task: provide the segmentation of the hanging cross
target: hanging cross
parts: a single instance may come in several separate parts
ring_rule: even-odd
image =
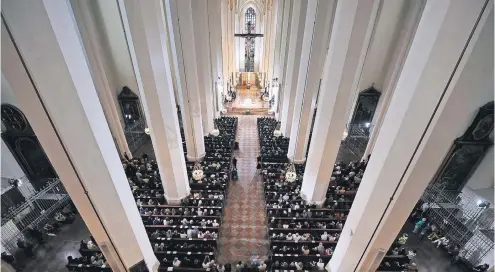
[[[261,34],[251,33],[251,30],[254,30],[254,26],[251,25],[251,22],[248,22],[247,25],[248,33],[238,34],[233,35],[236,37],[249,38],[263,37],[263,34]]]

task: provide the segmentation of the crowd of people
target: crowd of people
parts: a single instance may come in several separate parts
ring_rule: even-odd
[[[74,257],[70,254],[67,258],[68,262],[66,266],[69,271],[112,271],[107,262],[95,240],[91,235],[87,241],[83,240],[80,241],[79,249],[80,257]]]
[[[285,179],[285,175],[289,166],[287,159],[287,151],[289,139],[281,136],[273,135],[279,124],[274,118],[258,118],[258,130],[260,137],[260,156],[258,160],[259,168],[264,185],[266,204],[266,212],[269,219],[269,232],[271,251],[270,261],[272,270],[323,270],[325,265],[331,258],[358,188],[367,164],[366,161],[346,163],[340,162],[335,164],[327,193],[327,198],[322,208],[312,203],[307,203],[301,198],[300,193],[305,164],[299,164],[293,165],[297,175],[296,181],[290,182]]]
[[[224,202],[232,168],[232,158],[237,126],[237,118],[231,117],[222,117],[215,120],[215,125],[221,133],[217,136],[209,135],[204,137],[206,155],[200,163],[186,161],[186,168],[189,179],[191,194],[177,205],[169,205],[163,197],[163,187],[158,188],[154,185],[146,187],[140,186],[134,190],[140,213],[154,251],[161,264],[161,268],[186,269],[212,269],[218,266],[215,261],[218,233],[222,221]],[[191,173],[199,166],[203,172],[203,178],[196,180]],[[139,203],[141,195],[148,195],[153,196]],[[158,175],[154,179],[147,182],[160,183]],[[154,161],[150,161],[151,169],[158,174],[157,169],[153,170]],[[147,159],[143,159],[140,165],[147,164]],[[146,170],[144,174],[148,178]],[[133,182],[132,186],[137,185]]]

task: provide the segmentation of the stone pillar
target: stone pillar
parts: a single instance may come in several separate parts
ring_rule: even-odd
[[[309,0],[307,12],[304,32],[300,63],[297,75],[296,93],[288,153],[288,157],[296,163],[303,163],[306,159],[306,153],[311,129],[311,125],[317,98],[319,85],[324,63],[327,53],[327,47],[332,25],[332,21],[334,2],[329,0],[324,0],[320,1],[314,0]]]
[[[268,78],[271,83],[270,95],[269,98],[273,95],[273,81],[274,75],[273,77],[275,62],[275,58],[274,60],[276,45],[276,38],[278,25],[280,16],[278,11],[279,9],[279,0],[272,0],[270,11],[271,16],[270,21],[271,21],[270,30],[270,36],[268,58]]]
[[[124,128],[120,119],[121,115],[119,105],[115,103],[114,98],[116,96],[115,91],[110,86],[108,78],[112,72],[107,70],[108,64],[105,64],[104,51],[102,46],[104,43],[102,40],[95,22],[94,13],[91,9],[90,2],[86,1],[73,1],[74,14],[78,24],[81,36],[92,73],[92,77],[101,103],[103,107],[104,113],[113,137],[119,149],[120,156],[123,158],[125,153],[132,158],[132,153],[129,149],[127,141],[124,132]]]
[[[384,77],[367,80],[366,85],[360,85],[364,88],[377,80],[379,85],[377,87],[382,93],[378,102],[375,113],[371,122],[371,134],[365,151],[362,159],[366,159],[372,152],[386,113],[392,97],[397,80],[404,64],[412,39],[420,18],[424,4],[420,1],[408,1],[401,4],[402,8],[397,17],[400,22],[396,27],[395,33],[389,37],[392,40],[386,54],[390,55],[382,72]],[[396,8],[397,2],[383,2],[386,6],[381,9],[380,20],[384,20],[381,32],[389,32],[390,18],[390,11],[385,8]],[[382,50],[383,44],[375,37],[373,40],[376,51]],[[373,63],[369,63],[369,73],[373,74]],[[393,21],[392,25],[397,25]],[[380,27],[379,23],[376,27]],[[363,68],[363,76],[365,72]]]
[[[324,66],[321,89],[318,104],[321,106],[317,109],[312,139],[308,154],[301,192],[303,198],[310,202],[320,204],[324,202],[334,163],[337,155],[349,110],[348,100],[353,90],[357,88],[360,72],[369,42],[380,1],[352,0],[350,1],[338,1],[336,8],[327,57]]]
[[[228,5],[227,1],[223,0],[221,0],[221,16],[222,38],[222,53],[223,75],[223,93],[226,94],[228,90],[227,88],[229,79],[228,72],[228,30],[227,24],[228,10]],[[223,104],[223,99],[222,101],[222,106]]]
[[[290,27],[290,38],[288,48],[286,73],[283,82],[284,95],[283,100],[283,106],[281,114],[281,131],[284,136],[290,135],[294,109],[294,103],[296,94],[297,74],[299,67],[302,44],[304,32],[305,18],[305,13],[307,6],[307,1],[294,1],[292,7],[292,13]]]
[[[168,55],[166,31],[164,21],[164,11],[163,6],[152,1],[141,2],[134,0],[122,0],[120,7],[125,31],[130,45],[130,52],[138,82],[138,86],[147,122],[151,132],[152,141],[166,198],[169,203],[178,203],[190,193],[189,182],[187,176],[177,113],[175,102],[172,78],[172,62]]]
[[[235,21],[234,23],[235,18],[234,3],[232,0],[228,0],[228,18],[227,22],[228,28],[228,34],[227,38],[229,47],[229,78],[231,86],[233,86],[234,82],[233,74],[236,70],[235,65],[235,55],[234,57],[235,52],[234,43],[235,45],[234,29]]]
[[[280,47],[278,56],[278,60],[274,74],[274,78],[278,78],[278,96],[277,98],[276,113],[278,117],[282,111],[282,103],[284,95],[283,83],[282,81],[284,78],[286,68],[287,56],[287,49],[290,31],[290,19],[292,7],[292,0],[284,0],[286,1],[280,2],[281,6],[283,3],[283,16],[281,24],[280,43]]]
[[[222,38],[221,0],[207,1],[208,21],[208,25],[210,34],[209,37],[210,46],[212,70],[212,79],[214,83],[212,91],[215,95],[213,96],[216,101],[214,101],[214,107],[215,117],[219,117],[219,112],[221,112],[223,108],[222,101],[223,84],[224,80],[223,71],[223,58],[222,54],[223,36]],[[215,106],[218,105],[218,108]]]
[[[181,105],[183,124],[187,149],[187,159],[191,161],[201,160],[205,154],[202,119],[200,101],[200,96],[197,65],[197,55],[195,45],[195,35],[193,27],[192,8],[192,0],[171,0],[165,2],[166,8],[167,25],[169,29],[173,61],[177,66],[176,73],[178,87],[182,96],[182,105]]]
[[[371,158],[333,256],[327,268],[333,271],[375,271],[381,260],[379,250],[387,250],[390,246],[426,187],[437,171],[455,139],[463,133],[471,123],[479,108],[489,101],[493,101],[493,17],[492,4],[484,7],[485,2],[441,1],[428,1],[425,6],[403,69],[399,77],[388,112],[382,126]]]
[[[199,88],[201,107],[201,114],[203,122],[203,129],[204,135],[207,135],[213,131],[214,127],[213,121],[214,117],[214,110],[213,105],[214,101],[213,96],[213,88],[212,65],[210,54],[210,31],[208,21],[208,6],[206,1],[191,1],[194,34],[194,38],[197,61],[197,69]]]
[[[2,66],[5,77],[11,85],[18,102],[27,117],[47,155],[89,229],[102,250],[112,269],[116,271],[125,271],[143,260],[150,271],[157,271],[159,263],[153,251],[130,189],[107,123],[94,85],[75,21],[68,1],[40,1],[16,0],[3,2],[2,14],[8,27],[2,26]]]

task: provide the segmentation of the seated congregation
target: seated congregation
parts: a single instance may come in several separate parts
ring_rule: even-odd
[[[336,163],[334,169],[327,193],[327,198],[322,208],[302,200],[300,193],[305,164],[290,165],[287,159],[288,138],[273,135],[279,123],[273,118],[258,118],[258,128],[260,139],[261,154],[258,163],[263,182],[266,202],[266,211],[269,222],[270,256],[271,270],[324,270],[324,266],[331,258],[343,227],[367,164],[365,161],[359,162],[352,162],[346,165],[342,162]],[[298,177],[293,181],[286,179],[288,168],[293,166]]]
[[[237,117],[222,117],[215,120],[215,125],[219,131],[219,136],[204,136],[206,154],[202,162],[192,162],[186,161],[186,167],[191,193],[177,205],[170,205],[165,198],[157,163],[144,154],[139,158],[127,159],[123,161],[123,166],[149,238],[155,254],[160,262],[159,271],[169,271],[206,270],[216,267],[215,261],[219,228],[222,222],[224,202],[231,174],[232,157],[237,127]],[[81,254],[83,259],[100,259],[106,263],[98,249],[93,252],[87,248]],[[107,267],[103,266],[96,270],[94,266],[85,271],[106,271]],[[199,169],[203,171],[202,177],[193,176],[193,171]],[[69,261],[69,265],[78,267],[81,260],[74,261],[74,259]]]

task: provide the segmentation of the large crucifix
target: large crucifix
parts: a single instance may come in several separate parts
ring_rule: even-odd
[[[238,37],[245,38],[246,40],[245,53],[245,57],[246,63],[254,63],[254,39],[257,38],[263,37],[263,34],[252,33],[251,31],[255,29],[251,22],[247,22],[247,33],[240,34],[236,34],[233,36]]]

